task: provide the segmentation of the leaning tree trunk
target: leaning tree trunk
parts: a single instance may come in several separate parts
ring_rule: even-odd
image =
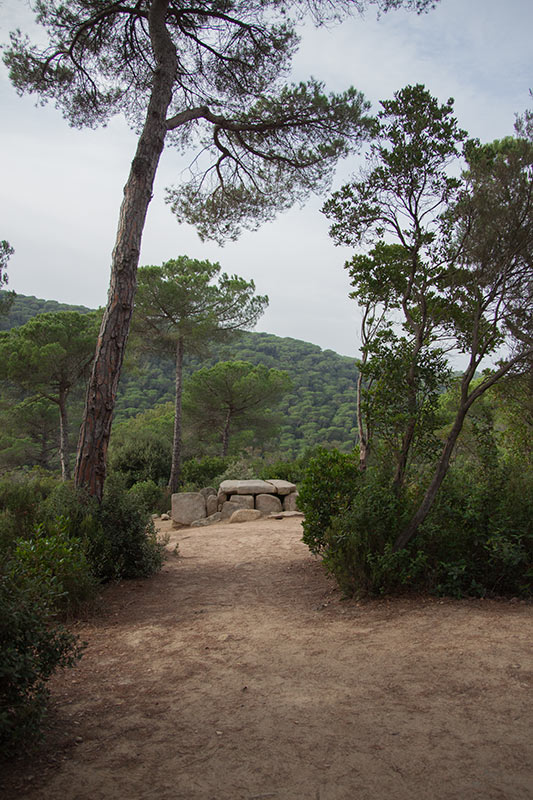
[[[424,522],[431,508],[448,470],[451,456],[463,425],[469,407],[462,407],[459,411],[440,458],[432,480],[419,507],[407,526],[399,535],[394,545],[394,551],[397,551],[405,546],[416,533],[420,525]]]
[[[172,460],[171,471],[168,486],[171,493],[177,492],[181,471],[182,449],[182,396],[183,374],[183,362],[184,346],[183,339],[181,336],[177,341],[176,352],[175,383],[175,407]]]
[[[61,470],[62,480],[65,481],[69,480],[71,476],[70,471],[69,445],[68,430],[68,417],[66,404],[67,398],[67,393],[60,391],[58,403],[60,418],[60,443],[59,447]]]
[[[152,195],[153,183],[165,140],[167,111],[171,101],[177,61],[175,48],[165,26],[165,15],[169,0],[152,0],[149,17],[150,36],[157,65],[154,73],[152,90],[144,125],[124,191],[115,246],[113,252],[108,302],[101,325],[92,372],[88,386],[85,411],[80,432],[75,478],[77,486],[85,486],[92,495],[102,498],[106,469],[106,458],[117,391],[133,310],[137,271],[143,230],[147,211]]]

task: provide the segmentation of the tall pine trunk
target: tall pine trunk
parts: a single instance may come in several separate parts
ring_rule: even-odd
[[[145,121],[127,182],[125,186],[111,268],[111,276],[107,307],[102,320],[91,377],[88,386],[85,411],[80,431],[75,478],[77,486],[85,486],[92,495],[102,499],[106,470],[106,458],[117,391],[133,311],[137,269],[139,260],[142,235],[155,177],[166,134],[166,115],[171,101],[177,61],[175,48],[165,26],[165,16],[169,0],[152,0],[149,16],[149,29],[157,66],[154,72],[152,90]]]
[[[58,403],[60,419],[60,444],[59,451],[60,455],[61,473],[63,481],[69,480],[71,476],[70,469],[68,426],[68,416],[66,404],[68,392],[60,391]]]
[[[222,435],[222,452],[221,454],[224,459],[227,456],[229,447],[230,430],[230,426],[232,417],[232,410],[228,409],[225,420]]]
[[[172,494],[178,491],[179,480],[181,472],[182,450],[182,397],[183,375],[183,362],[184,346],[183,337],[180,337],[177,342],[176,351],[175,380],[175,406],[172,461],[171,470],[168,487]]]

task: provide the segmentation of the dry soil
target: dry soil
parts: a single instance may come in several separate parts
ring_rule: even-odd
[[[415,598],[365,602],[343,601],[320,565],[301,542],[301,519],[292,518],[171,531],[169,550],[179,542],[179,555],[171,553],[161,573],[149,580],[122,583],[105,589],[102,613],[75,627],[88,646],[79,667],[53,679],[52,727],[42,748],[30,758],[20,758],[7,768],[2,799],[57,800],[311,800],[488,800],[529,800],[533,795],[531,747],[532,607],[518,601],[462,601]]]

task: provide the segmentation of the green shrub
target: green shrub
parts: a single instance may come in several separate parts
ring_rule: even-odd
[[[348,508],[330,517],[329,526],[326,531],[323,558],[325,566],[335,577],[342,591],[348,595],[362,595],[372,593],[383,593],[396,591],[403,586],[412,585],[426,561],[419,553],[413,558],[407,551],[393,552],[393,543],[402,525],[406,520],[407,504],[403,496],[394,492],[390,483],[385,477],[375,470],[368,470],[359,479],[357,492]]]
[[[3,477],[0,481],[0,512],[8,512],[4,516],[4,525],[10,528],[10,523],[6,521],[8,517],[16,519],[19,536],[30,536],[31,532],[39,522],[39,509],[42,502],[53,490],[58,485],[58,479],[38,473],[30,473],[14,472]],[[6,534],[6,528],[0,529],[0,537],[4,538]]]
[[[269,464],[264,465],[257,476],[265,480],[274,479],[285,480],[297,484],[301,482],[303,478],[309,462],[316,454],[316,449],[307,451],[304,455],[292,460],[279,460]]]
[[[166,488],[159,486],[152,480],[146,480],[134,484],[129,490],[129,495],[134,498],[136,504],[150,514],[166,512],[170,505],[170,500],[168,491]]]
[[[533,473],[519,465],[509,465],[497,472],[476,471],[463,464],[450,469],[431,511],[416,537],[418,545],[427,553],[431,572],[430,589],[438,594],[456,596],[473,595],[478,596],[507,594],[530,595],[533,561]]]
[[[130,488],[136,483],[151,480],[160,485],[165,485],[170,474],[172,458],[172,452],[166,439],[150,431],[139,432],[125,443],[110,447],[109,465],[110,473],[120,473],[125,481],[126,488]]]
[[[221,482],[225,480],[245,480],[257,478],[258,468],[257,463],[243,456],[227,460],[225,468],[223,472],[213,478],[213,487],[218,488]]]
[[[216,482],[217,476],[220,476],[226,469],[230,463],[230,459],[221,457],[211,456],[204,456],[206,457],[195,459],[190,459],[184,462],[180,479],[183,485],[187,485],[191,490],[195,490],[210,486]],[[217,484],[214,488],[218,488]]]
[[[98,592],[98,583],[92,572],[84,551],[84,545],[80,539],[72,538],[67,534],[64,518],[60,518],[46,528],[42,523],[37,529],[31,539],[19,539],[11,557],[10,568],[15,574],[23,574],[36,580],[53,581],[58,590],[57,601],[57,610],[67,615],[76,614],[82,609],[93,605]]]
[[[105,484],[103,500],[100,504],[84,490],[75,488],[72,483],[65,483],[54,491],[42,506],[42,517],[47,530],[58,516],[62,517],[65,533],[80,540],[95,578],[106,581],[149,576],[161,568],[164,555],[164,543],[158,541],[154,525],[147,507],[143,489],[131,492],[126,489],[126,480],[121,476],[116,474],[108,477]]]
[[[73,666],[81,656],[83,647],[74,635],[56,623],[54,610],[58,603],[61,592],[55,579],[49,576],[43,577],[34,575],[16,574],[11,569],[0,576],[0,752],[4,757],[9,756],[40,734],[49,693],[45,684],[57,668]]]
[[[116,580],[124,578],[146,577],[161,569],[165,552],[164,543],[158,540],[153,521],[137,498],[125,489],[123,482],[112,476],[106,480],[103,499],[95,514],[84,519],[79,532],[85,541],[88,559],[96,576],[103,580]]]
[[[315,457],[311,458],[299,487],[298,507],[305,515],[303,540],[313,553],[318,553],[327,545],[326,533],[330,525],[331,518],[341,514],[349,508],[357,493],[361,478],[356,458],[353,454],[343,454],[336,450],[330,451],[320,448]]]

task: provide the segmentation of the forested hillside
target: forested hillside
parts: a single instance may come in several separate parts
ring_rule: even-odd
[[[210,367],[220,361],[240,360],[286,370],[292,379],[292,388],[279,405],[281,425],[276,447],[280,454],[287,457],[296,456],[310,446],[327,443],[346,451],[354,447],[355,439],[355,391],[356,369],[353,359],[301,340],[278,337],[269,333],[244,332],[225,344],[216,343],[205,355],[185,358],[185,377],[201,367]],[[124,420],[155,406],[172,400],[174,395],[174,365],[172,360],[159,357],[139,357],[132,341],[120,385],[120,392],[115,415],[116,421]],[[73,306],[19,295],[15,299],[9,314],[0,320],[0,328],[5,330],[24,323],[33,316],[43,312],[64,310],[89,311],[82,306]]]
[[[71,305],[51,300],[44,300],[33,296],[15,295],[9,312],[5,315],[0,315],[0,330],[8,330],[13,327],[22,325],[30,319],[38,314],[50,312],[64,311],[68,310],[83,313],[89,312],[91,309],[81,305]],[[0,297],[10,293],[0,291]]]

